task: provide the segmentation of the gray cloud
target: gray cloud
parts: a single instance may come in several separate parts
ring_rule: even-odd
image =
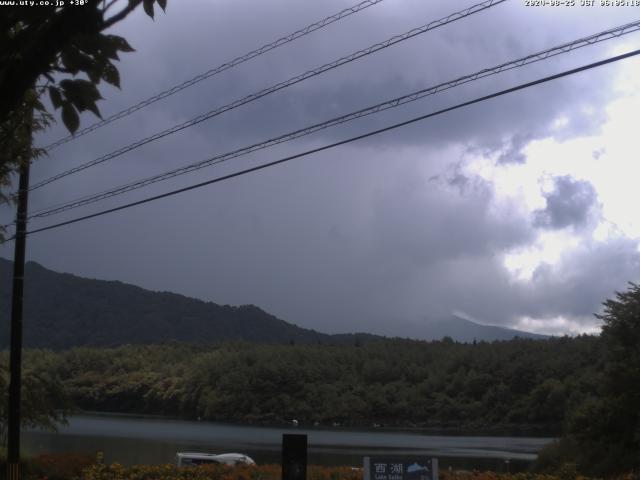
[[[523,148],[535,138],[530,134],[525,134],[517,133],[507,140],[505,148],[498,158],[497,163],[500,164],[522,164],[526,162],[526,156],[523,151]]]
[[[563,315],[569,318],[586,318],[593,321],[592,315],[602,311],[601,303],[607,298],[612,298],[614,291],[624,290],[628,281],[637,281],[640,264],[640,255],[638,240],[619,238],[608,242],[586,242],[552,268],[543,266],[534,275],[534,287],[530,294],[530,315],[544,317]]]
[[[585,226],[589,221],[597,201],[597,192],[590,182],[574,179],[570,176],[562,176],[554,178],[554,190],[544,195],[546,200],[546,205],[545,209],[534,211],[534,222],[535,226],[557,229],[565,228],[570,226],[577,227]]]

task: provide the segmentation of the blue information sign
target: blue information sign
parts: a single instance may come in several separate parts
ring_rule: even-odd
[[[438,466],[437,459],[433,459],[410,457],[364,457],[364,480],[438,480]]]

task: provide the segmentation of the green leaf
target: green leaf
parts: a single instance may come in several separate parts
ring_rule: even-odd
[[[77,99],[80,103],[84,100],[90,102],[98,100],[102,98],[97,88],[92,82],[82,79],[76,79],[72,80],[67,79],[60,81],[60,85],[63,89],[67,98],[75,102]]]
[[[166,11],[167,0],[157,0],[158,5],[160,6],[164,13],[165,10]]]
[[[54,109],[59,109],[62,104],[62,97],[58,88],[52,86],[48,88],[51,101],[52,105],[53,105]]]
[[[78,34],[75,38],[75,43],[78,49],[86,53],[94,56],[100,53],[101,46],[103,34],[92,35],[84,34]]]
[[[109,63],[109,64],[105,65],[102,72],[102,77],[106,82],[119,88],[120,88],[120,78],[119,73],[117,69],[113,64]]]
[[[65,68],[69,70],[71,74],[76,75],[80,70],[78,55],[77,51],[71,48],[67,48],[61,52],[61,61]]]
[[[79,117],[76,110],[70,102],[65,102],[62,106],[62,119],[67,129],[73,134],[75,133],[79,126]]]
[[[100,82],[102,76],[102,72],[100,68],[98,66],[94,66],[93,68],[87,70],[86,73],[92,83],[96,84]]]
[[[135,50],[127,41],[125,38],[115,35],[104,35],[105,39],[112,45],[114,46],[116,50],[124,52],[134,52]]]
[[[96,69],[97,61],[91,56],[84,53],[75,45],[71,45],[63,50],[61,54],[62,63],[74,76],[81,71],[87,73],[91,78],[91,72]]]
[[[92,53],[94,63],[101,65],[108,63],[111,60],[119,60],[118,52],[134,52],[135,50],[124,38],[116,35],[109,35],[97,34],[93,40],[91,47],[95,49],[95,53]]]
[[[102,119],[101,113],[100,112],[95,102],[88,102],[85,108],[95,114],[96,116]]]
[[[96,101],[102,98],[96,86],[91,82],[86,80],[78,79],[73,80],[66,79],[60,82],[60,84],[68,101],[71,102],[76,109],[81,112],[86,110],[90,110],[98,116],[100,116],[99,112],[95,104]]]
[[[154,17],[154,10],[153,3],[154,5],[154,0],[143,0],[143,6],[144,10],[147,14],[149,16],[153,19]]]
[[[99,56],[105,58],[119,60],[118,53],[119,47],[124,46],[122,42],[123,38],[111,35],[104,35],[100,34],[98,42],[99,42]]]

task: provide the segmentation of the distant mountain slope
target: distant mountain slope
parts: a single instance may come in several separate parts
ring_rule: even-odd
[[[444,318],[431,320],[427,320],[422,324],[416,324],[412,326],[412,333],[406,336],[430,340],[438,340],[446,336],[448,336],[459,342],[487,341],[502,340],[510,340],[515,337],[537,339],[543,339],[548,337],[546,336],[518,330],[495,326],[487,325],[483,325],[467,320],[455,315]]]
[[[240,340],[270,343],[329,343],[331,336],[290,324],[273,316],[254,306],[222,306],[172,293],[150,291],[116,281],[93,280],[51,271],[34,262],[28,262],[26,266],[25,301],[25,327],[24,338],[26,346],[58,349],[81,345],[96,346],[111,346],[125,344],[143,344],[176,341],[209,343],[224,340]],[[8,342],[12,262],[0,258],[0,345],[4,347]]]
[[[77,346],[113,346],[127,344],[147,344],[173,341],[205,343],[233,340],[266,343],[287,343],[360,344],[383,337],[364,333],[331,335],[299,327],[275,317],[253,305],[239,306],[220,305],[166,292],[155,292],[121,282],[89,279],[49,270],[34,262],[26,262],[24,345],[28,347],[62,349]],[[455,317],[418,324],[406,323],[393,332],[395,336],[437,341],[447,335],[460,342],[508,340],[516,336],[531,338],[544,338],[530,333],[496,327],[484,326]],[[0,349],[8,346],[12,263],[0,257]]]

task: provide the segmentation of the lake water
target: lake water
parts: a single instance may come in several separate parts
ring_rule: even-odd
[[[216,453],[239,452],[248,454],[259,463],[279,463],[282,433],[308,434],[309,463],[323,465],[361,465],[363,456],[386,455],[439,457],[440,468],[456,468],[503,471],[520,471],[526,469],[541,448],[553,439],[549,438],[478,436],[449,436],[379,430],[358,430],[338,428],[276,428],[232,425],[204,422],[102,415],[78,415],[70,418],[68,425],[60,427],[59,432],[51,433],[31,430],[23,433],[23,449],[25,453],[70,452],[104,452],[106,463],[118,462],[126,465],[141,464],[173,463],[177,451],[195,451]]]

